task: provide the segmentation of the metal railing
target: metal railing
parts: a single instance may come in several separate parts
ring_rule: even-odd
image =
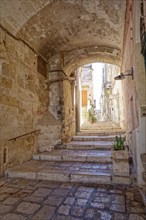
[[[14,140],[15,142],[15,140],[28,135],[31,134],[36,133],[41,131],[39,130],[36,130],[29,132],[15,137],[8,140],[9,141],[10,141]]]

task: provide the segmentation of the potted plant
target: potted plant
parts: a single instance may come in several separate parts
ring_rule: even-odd
[[[120,136],[116,136],[114,141],[113,144],[114,150],[124,150],[125,149],[125,145],[124,144],[126,140],[126,139],[125,135],[123,138],[120,134]]]
[[[121,178],[124,177],[129,177],[129,155],[128,149],[126,145],[125,146],[126,137],[122,137],[120,134],[120,136],[116,136],[114,142],[113,141],[112,154],[113,172],[113,179],[117,181],[113,181],[115,182],[121,181],[120,183],[127,183],[127,179],[129,181],[129,178],[128,179]],[[125,179],[125,182],[122,181],[124,181]]]

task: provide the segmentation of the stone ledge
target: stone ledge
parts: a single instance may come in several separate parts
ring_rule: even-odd
[[[112,183],[117,184],[129,184],[127,185],[131,184],[131,178],[126,176],[112,176]]]

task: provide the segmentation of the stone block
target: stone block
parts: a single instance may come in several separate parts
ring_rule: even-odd
[[[57,172],[48,170],[41,170],[41,171],[37,173],[37,179],[42,180],[51,180],[56,181],[69,182],[69,173],[65,173],[65,172],[60,173],[60,171]]]
[[[40,154],[40,160],[44,160],[55,161],[61,161],[62,160],[62,156],[60,155],[54,155],[50,154],[52,155],[46,154]]]
[[[86,161],[86,157],[80,156],[76,155],[78,156],[75,155],[75,156],[64,155],[66,156],[63,156],[63,160],[66,161],[72,161],[85,162]]]
[[[0,214],[4,214],[9,212],[9,210],[10,212],[13,207],[9,205],[6,205],[0,204]]]
[[[6,171],[6,175],[10,178],[23,178],[32,179],[36,179],[36,173],[34,172],[24,172],[21,170],[19,171]]]
[[[34,154],[33,157],[34,160],[40,160],[40,155],[38,154]]]
[[[112,154],[113,170],[113,175],[120,176],[129,176],[129,153],[127,149],[123,150],[112,150]]]
[[[29,202],[22,202],[22,204],[21,202],[17,208],[17,212],[22,213],[28,215],[33,214],[38,208],[39,210],[40,205],[31,203]]]
[[[91,162],[104,163],[111,162],[111,158],[110,157],[106,157],[94,156],[87,156],[87,162]]]
[[[120,161],[114,161],[113,159],[113,175],[115,175],[119,176],[117,175],[122,176],[129,176],[129,162],[128,161],[124,161],[120,160],[122,161],[118,160]]]
[[[9,96],[3,95],[1,95],[0,98],[0,103],[4,105],[7,105],[13,107],[19,107],[19,100],[17,100],[17,98]]]
[[[51,219],[51,218],[53,215],[56,208],[51,206],[47,206],[47,205],[43,207],[42,207],[39,212],[36,213],[32,219],[33,220],[42,220],[45,219],[43,220],[47,219]]]
[[[21,215],[17,214],[10,213],[5,215],[0,219],[3,220],[27,220],[27,218]]]
[[[113,176],[112,179],[112,183],[117,184],[131,184],[131,180],[130,177],[124,176],[126,177],[120,176]]]
[[[111,183],[111,179],[110,175],[99,175],[95,174],[95,175],[90,173],[86,174],[88,173],[83,173],[79,172],[81,173],[72,173],[71,176],[71,182],[75,182],[88,183],[106,183],[110,184]]]
[[[69,214],[70,206],[68,205],[63,205],[59,207],[58,212],[59,214],[68,215]]]
[[[12,89],[12,84],[13,86],[12,82],[12,79],[4,77],[3,76],[0,84],[0,85],[6,89]]]

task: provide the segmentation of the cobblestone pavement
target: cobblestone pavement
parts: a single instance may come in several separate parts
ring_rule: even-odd
[[[56,220],[106,220],[146,220],[146,210],[139,192],[136,188],[129,186],[122,186],[100,185],[93,186],[89,185],[78,184],[64,183],[45,181],[22,179],[9,179],[1,178],[0,185],[0,220],[48,220]]]

